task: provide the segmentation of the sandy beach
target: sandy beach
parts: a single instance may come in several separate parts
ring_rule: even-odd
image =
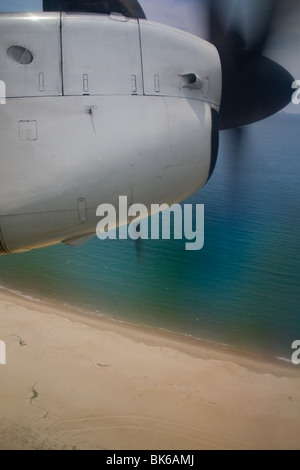
[[[6,365],[0,365],[0,449],[59,449],[142,450],[255,449],[300,449],[300,367],[248,355],[241,352],[150,329],[125,325],[105,319],[81,314],[71,309],[29,300],[0,290],[0,339],[6,343]]]

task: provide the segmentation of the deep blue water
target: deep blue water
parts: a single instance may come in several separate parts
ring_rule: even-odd
[[[37,298],[60,301],[127,322],[150,325],[258,352],[291,358],[291,343],[300,337],[300,258],[298,246],[300,238],[300,115],[281,114],[246,128],[239,148],[231,133],[221,133],[220,152],[215,172],[207,185],[187,202],[205,204],[205,245],[201,251],[185,251],[185,240],[162,240],[144,241],[142,259],[138,259],[134,242],[130,240],[101,241],[96,238],[78,248],[59,246],[0,258],[0,284],[8,288]]]

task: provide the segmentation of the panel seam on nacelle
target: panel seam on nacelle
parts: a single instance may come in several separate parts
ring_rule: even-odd
[[[139,46],[140,50],[141,68],[142,88],[142,94],[145,95],[145,91],[144,76],[144,72],[143,55],[142,43],[141,32],[141,28],[139,19],[137,19],[139,36]]]
[[[61,11],[60,16],[60,29],[59,27],[60,33],[60,39],[59,37],[60,45],[60,65],[61,83],[61,92],[63,97],[64,95],[64,73],[63,54],[63,30],[62,15],[63,13]]]

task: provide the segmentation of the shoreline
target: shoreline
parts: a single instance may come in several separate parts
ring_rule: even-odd
[[[174,331],[145,324],[137,324],[128,322],[108,315],[99,311],[95,312],[87,310],[82,307],[73,305],[59,301],[42,299],[25,294],[19,291],[15,291],[0,285],[0,300],[2,295],[14,298],[31,308],[33,304],[39,306],[41,310],[47,309],[54,310],[56,314],[73,320],[74,319],[94,327],[104,326],[106,324],[116,328],[120,328],[120,333],[126,333],[133,338],[138,334],[144,332],[144,341],[148,336],[149,345],[154,344],[159,345],[159,337],[163,341],[168,341],[170,345],[174,344],[183,352],[194,353],[194,356],[200,358],[202,350],[209,351],[213,357],[219,354],[227,355],[228,359],[238,357],[240,362],[244,359],[246,366],[265,363],[271,367],[275,365],[295,372],[296,368],[289,359],[265,353],[261,353],[247,349],[243,349],[232,345],[218,342]]]
[[[0,340],[5,341],[7,350],[7,365],[0,365],[1,386],[0,391],[0,449],[82,449],[133,450],[262,449],[299,449],[300,417],[300,368],[280,360],[258,356],[229,347],[149,327],[131,325],[62,305],[25,298],[1,287],[0,292]]]

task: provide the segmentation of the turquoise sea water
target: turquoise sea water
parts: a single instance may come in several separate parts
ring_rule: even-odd
[[[89,311],[102,313],[125,322],[149,325],[261,353],[266,353],[290,359],[292,342],[300,337],[300,258],[298,246],[300,239],[300,116],[281,114],[247,128],[237,156],[236,144],[228,133],[222,133],[217,167],[209,183],[186,203],[205,204],[205,245],[201,251],[186,251],[184,240],[144,241],[142,260],[138,259],[133,240],[100,241],[96,237],[79,248],[60,246],[0,258],[0,284],[7,288],[35,298],[60,301]]]

